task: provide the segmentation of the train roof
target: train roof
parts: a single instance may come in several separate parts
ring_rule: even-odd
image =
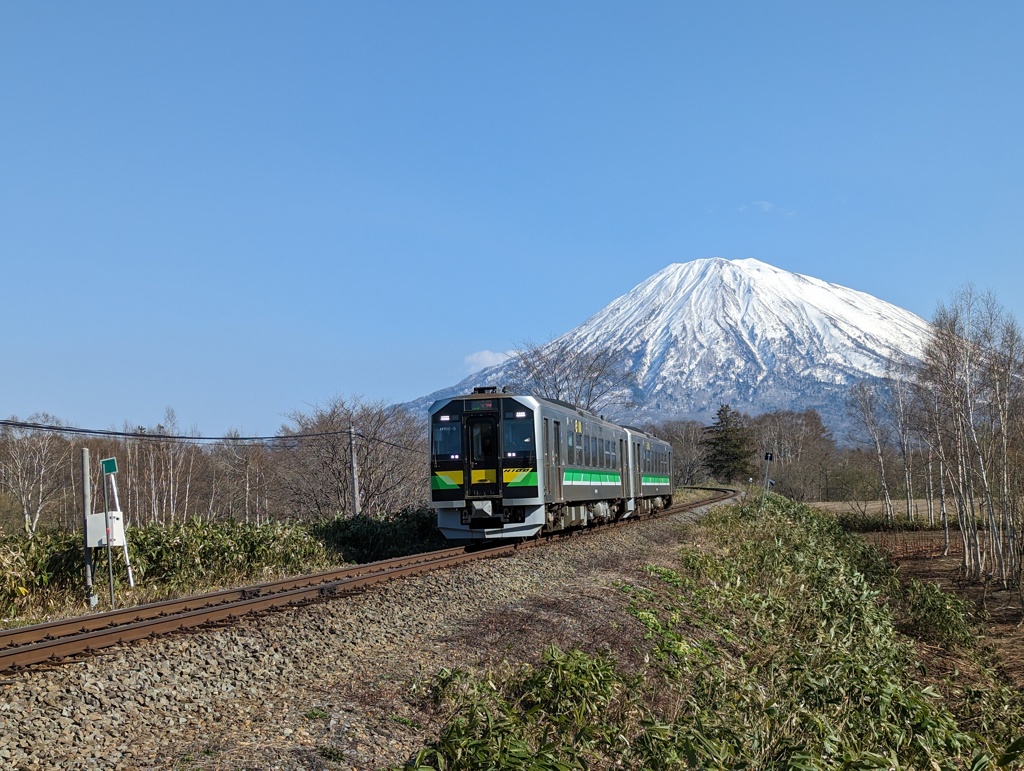
[[[602,421],[637,434],[659,441],[665,441],[655,436],[648,431],[632,425],[621,424],[566,401],[534,394],[516,392],[494,386],[475,387],[471,393],[455,395],[439,401],[449,401],[453,399],[477,399],[497,396],[502,397],[519,397],[530,398],[548,404],[555,405],[589,418]]]

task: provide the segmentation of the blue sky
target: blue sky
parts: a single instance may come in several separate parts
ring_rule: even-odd
[[[0,253],[2,261],[0,417],[45,411],[80,427],[154,426],[172,406],[183,429],[270,435],[293,413],[341,394],[391,402],[413,399],[464,378],[474,355],[564,333],[667,264],[707,257],[753,258],[873,294],[926,317],[968,281],[993,292],[1019,321],[1024,317],[1024,3],[758,2],[541,3],[429,2],[5,3],[0,10]]]

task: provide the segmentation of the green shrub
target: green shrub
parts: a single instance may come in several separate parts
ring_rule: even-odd
[[[328,563],[328,555],[322,544],[303,525],[274,522],[259,525],[228,520],[206,520],[194,518],[166,527],[151,525],[128,529],[126,534],[135,575],[138,581],[147,583],[160,582],[170,586],[186,588],[204,582],[217,582],[242,578],[257,579],[268,573],[304,573],[319,569]],[[115,555],[115,569],[123,575],[123,562]]]
[[[427,508],[405,510],[382,518],[372,518],[364,515],[348,518],[339,517],[321,522],[313,526],[313,533],[331,550],[339,553],[346,562],[369,562],[407,555],[444,547],[447,543],[436,528],[436,513]]]
[[[485,673],[481,678],[462,671],[442,670],[435,679],[432,690],[435,704],[448,706],[451,716],[437,740],[420,751],[407,767],[421,771],[477,771],[481,769],[518,769],[534,771],[566,771],[589,768],[592,760],[617,758],[618,767],[631,768],[632,754],[623,726],[632,723],[637,731],[645,709],[636,697],[642,681],[622,676],[614,660],[577,651],[564,652],[553,645],[546,650],[539,666]]]
[[[926,641],[943,645],[973,646],[977,639],[970,617],[972,607],[969,602],[944,591],[936,584],[912,579],[904,590],[903,603],[906,618],[903,628],[906,633]]]

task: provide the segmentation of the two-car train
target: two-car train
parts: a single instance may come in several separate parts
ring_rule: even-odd
[[[429,410],[431,441],[431,505],[437,512],[439,530],[449,539],[523,538],[546,532],[625,518],[637,513],[660,509],[672,503],[672,445],[637,429],[616,424],[564,402],[525,395],[498,393],[496,387],[476,388],[472,394],[436,401]]]

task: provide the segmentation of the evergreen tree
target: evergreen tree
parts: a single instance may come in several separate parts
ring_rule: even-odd
[[[740,413],[723,404],[716,414],[716,422],[704,428],[704,438],[702,442],[707,454],[705,463],[712,476],[723,482],[730,482],[737,479],[745,479],[753,476],[752,456],[753,452],[753,441]]]

